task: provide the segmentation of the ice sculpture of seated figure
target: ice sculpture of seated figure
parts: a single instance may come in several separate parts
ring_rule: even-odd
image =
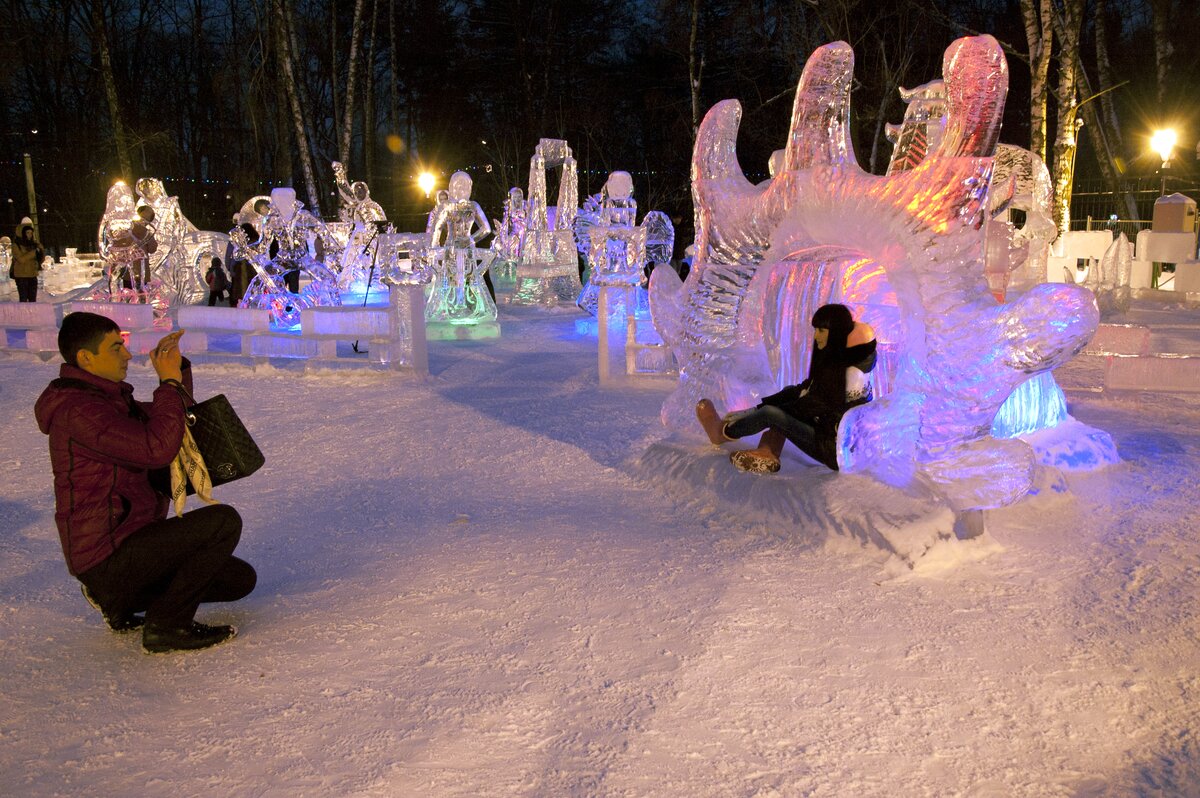
[[[491,233],[491,228],[479,204],[471,200],[472,180],[465,172],[456,172],[450,177],[447,200],[436,207],[431,222],[429,259],[434,268],[434,278],[429,290],[426,308],[426,321],[464,325],[496,320],[496,307],[483,280],[494,255],[490,250],[477,247],[478,242]]]
[[[230,233],[235,245],[235,258],[248,260],[256,271],[238,307],[269,310],[273,324],[290,327],[299,322],[301,309],[318,306],[337,306],[341,304],[336,274],[310,253],[310,241],[320,248],[326,257],[337,257],[337,246],[321,221],[302,207],[292,188],[277,188],[271,191],[269,208],[261,223],[261,235],[257,241],[251,242],[242,228],[236,228]]]
[[[654,323],[680,362],[680,382],[663,405],[662,421],[681,430],[692,426],[697,401],[711,397],[718,411],[742,407],[779,389],[779,350],[770,339],[779,330],[764,323],[770,312],[782,317],[780,296],[815,297],[881,313],[880,320],[863,316],[900,355],[891,393],[848,411],[839,427],[838,459],[843,469],[865,472],[888,484],[933,492],[956,511],[1003,506],[1025,497],[1036,482],[1040,453],[1024,439],[996,437],[991,431],[999,410],[1017,387],[1069,361],[1092,337],[1099,319],[1094,296],[1076,285],[1043,284],[1004,304],[998,303],[985,282],[982,230],[1008,79],[1004,54],[992,36],[961,38],[947,49],[943,63],[946,104],[945,133],[915,166],[883,176],[869,175],[858,166],[848,134],[854,53],[842,41],[819,48],[809,59],[798,84],[782,171],[763,185],[750,184],[738,164],[736,141],[741,106],[726,100],[708,111],[696,138],[692,169],[697,225],[696,261],[686,283],[659,269],[650,283]],[[1065,434],[1080,451],[1096,442],[1096,465],[1110,462],[1111,438],[1081,425]]]
[[[516,283],[516,267],[521,258],[527,223],[527,205],[522,188],[512,187],[505,202],[502,218],[495,225],[495,236],[491,248],[495,256],[490,272],[493,284],[497,292],[511,293]]]

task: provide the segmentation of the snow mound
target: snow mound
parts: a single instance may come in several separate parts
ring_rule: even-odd
[[[874,549],[889,559],[888,572],[912,569],[935,548],[940,562],[956,558],[952,551],[983,530],[974,528],[931,492],[907,492],[882,484],[867,476],[832,472],[823,466],[810,464],[785,450],[782,471],[773,475],[759,475],[740,472],[729,463],[729,449],[717,449],[676,436],[651,444],[631,467],[636,475],[660,486],[676,501],[718,506],[739,517],[786,524],[795,539],[820,547],[843,540],[863,549]],[[977,552],[963,555],[976,560]]]

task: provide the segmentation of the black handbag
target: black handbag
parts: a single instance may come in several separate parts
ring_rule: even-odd
[[[240,479],[257,471],[265,462],[265,457],[225,396],[219,394],[185,408],[185,418],[197,448],[204,460],[213,486],[219,485]],[[187,486],[188,495],[195,493],[190,481]],[[180,386],[180,392],[190,399],[190,395]]]

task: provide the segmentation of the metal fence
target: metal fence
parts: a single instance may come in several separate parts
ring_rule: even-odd
[[[1072,194],[1070,230],[1111,230],[1125,233],[1132,241],[1139,230],[1150,228],[1155,201],[1165,194],[1180,193],[1200,203],[1200,183],[1190,178],[1168,176],[1165,181],[1157,177],[1147,177],[1125,180],[1122,184],[1122,191],[1133,198],[1137,212],[1137,219],[1127,219],[1128,209],[1123,199],[1112,192],[1105,183],[1078,181]]]

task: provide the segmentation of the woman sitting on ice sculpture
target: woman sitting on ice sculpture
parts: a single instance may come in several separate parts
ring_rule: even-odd
[[[837,447],[838,424],[849,409],[872,400],[872,389],[867,375],[875,365],[876,341],[872,328],[865,323],[855,322],[849,308],[839,304],[825,304],[813,314],[814,342],[808,378],[798,385],[788,386],[776,393],[763,398],[757,407],[733,412],[721,418],[710,399],[701,399],[696,408],[697,417],[714,445],[764,432],[757,448],[732,452],[730,459],[739,470],[757,473],[774,473],[780,469],[780,457],[785,441],[789,440],[809,456],[834,470],[838,470]]]

